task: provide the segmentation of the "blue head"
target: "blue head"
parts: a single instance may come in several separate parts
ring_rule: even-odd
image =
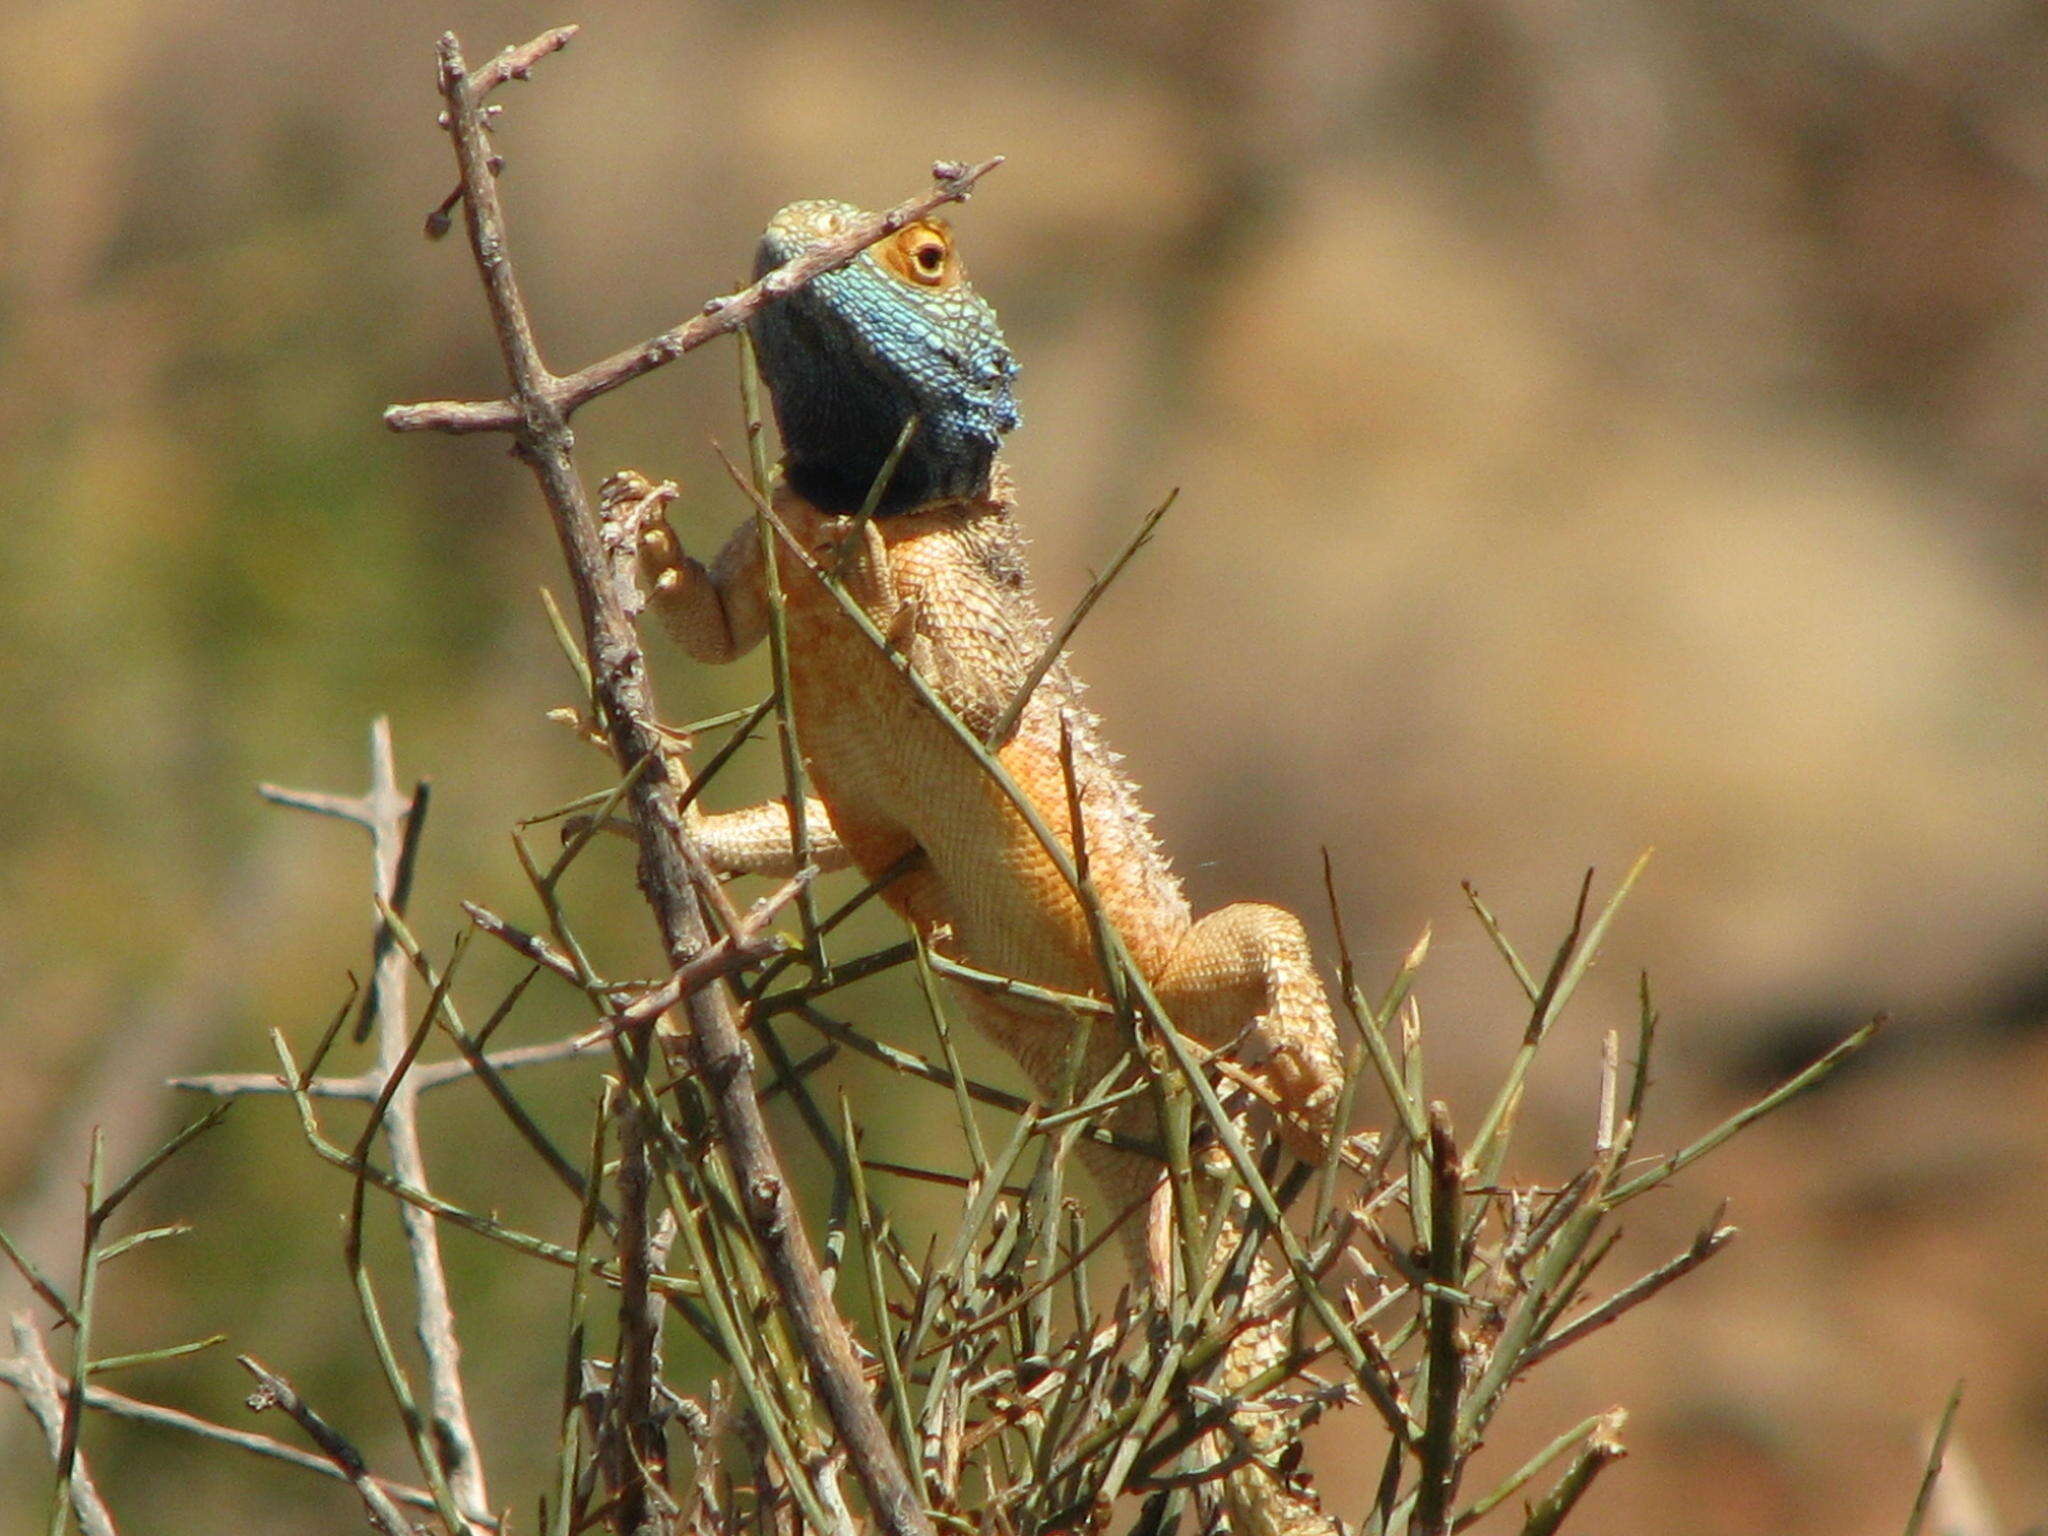
[[[906,511],[933,500],[985,492],[1000,436],[1020,423],[1011,388],[1017,370],[991,306],[972,289],[945,222],[927,218],[887,237],[851,262],[763,309],[750,324],[783,442],[785,474],[793,489],[824,511],[847,512],[861,507],[909,418],[919,423],[878,506],[879,516]],[[762,238],[756,262],[757,276],[844,231],[861,212],[842,202],[814,200],[790,204],[774,216]]]

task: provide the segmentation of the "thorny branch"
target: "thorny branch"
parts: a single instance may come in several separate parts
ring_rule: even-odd
[[[835,247],[778,271],[706,316],[565,380],[550,373],[541,358],[511,262],[483,111],[489,68],[472,79],[453,33],[440,40],[441,87],[460,172],[466,225],[514,393],[510,400],[478,406],[447,405],[386,413],[393,427],[511,431],[550,508],[574,586],[596,695],[619,771],[660,756],[668,744],[657,726],[639,644],[572,455],[568,414],[585,400],[744,323],[754,310],[932,207],[961,198],[988,168],[943,167],[934,192],[850,233]],[[687,1023],[680,1046],[711,1098],[744,1211],[823,1402],[881,1526],[893,1536],[931,1536],[931,1526],[879,1418],[845,1327],[831,1301],[759,1107],[754,1066],[727,990],[712,984],[681,1000]],[[671,966],[683,969],[712,942],[697,895],[715,882],[684,834],[674,783],[666,772],[638,774],[627,801],[641,846],[641,884],[654,910]],[[631,1159],[636,1117],[621,1121],[621,1157]],[[626,1046],[644,1059],[645,1033]]]
[[[268,1436],[234,1429],[173,1408],[138,1399],[91,1384],[84,1395],[87,1408],[132,1421],[172,1429],[333,1478],[346,1480],[346,1473],[329,1458],[298,1449]],[[40,1419],[37,1403],[54,1401],[47,1393],[65,1394],[69,1384],[55,1375],[41,1349],[40,1341],[26,1315],[14,1318],[16,1354],[0,1359],[0,1381],[18,1391]],[[396,1503],[431,1511],[434,1502],[427,1491],[379,1478],[379,1483]],[[499,1523],[494,1519],[483,1524],[495,1531]]]
[[[291,1383],[246,1354],[237,1360],[258,1382],[257,1390],[248,1397],[247,1406],[256,1413],[275,1407],[288,1415],[302,1428],[361,1497],[372,1525],[386,1536],[409,1536],[410,1526],[386,1492],[370,1474],[358,1449],[306,1404]]]
[[[409,797],[398,789],[389,720],[378,716],[371,729],[371,783],[362,797],[318,795],[263,786],[267,799],[351,821],[369,833],[377,894],[392,916],[379,923],[365,1016],[375,1037],[377,1098],[383,1102],[382,1123],[395,1177],[417,1190],[430,1188],[419,1134],[418,1103],[423,1084],[406,1073],[411,1064],[406,955],[391,931],[403,898],[426,792],[423,783]],[[434,1432],[430,1442],[441,1458],[448,1484],[466,1519],[480,1523],[488,1518],[489,1501],[460,1367],[460,1352],[435,1217],[415,1204],[400,1202],[399,1213],[413,1273],[415,1326],[423,1357]]]
[[[15,1389],[42,1430],[53,1462],[61,1458],[65,1432],[66,1404],[73,1395],[70,1384],[59,1378],[48,1358],[40,1334],[26,1314],[18,1314],[11,1320],[15,1354],[10,1360],[0,1361],[0,1377]],[[68,1476],[70,1505],[84,1536],[119,1536],[110,1514],[96,1489],[83,1455],[75,1452]]]

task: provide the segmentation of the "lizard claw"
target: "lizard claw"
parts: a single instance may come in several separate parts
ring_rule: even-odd
[[[625,503],[639,503],[658,498],[663,504],[676,498],[677,488],[672,481],[654,482],[637,470],[621,469],[606,478],[600,486],[600,500],[603,510],[609,516]]]
[[[651,588],[662,589],[676,585],[676,568],[682,557],[681,546],[667,518],[667,509],[680,495],[674,481],[653,482],[636,470],[617,470],[600,485],[600,519],[608,545],[617,550],[630,549],[637,561],[642,580]]]

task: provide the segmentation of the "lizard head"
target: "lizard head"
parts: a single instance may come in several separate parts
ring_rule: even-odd
[[[823,511],[842,512],[860,509],[910,418],[918,422],[877,508],[879,516],[905,511],[936,499],[978,495],[986,490],[999,437],[1020,422],[1011,387],[1017,370],[991,306],[971,287],[946,223],[927,218],[899,229],[854,259],[759,312],[750,326],[783,441],[786,478],[796,491]],[[757,254],[756,277],[846,230],[862,213],[844,202],[813,200],[787,205],[768,224]]]

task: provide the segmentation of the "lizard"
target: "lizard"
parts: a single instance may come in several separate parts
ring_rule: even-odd
[[[1064,658],[1039,666],[1052,631],[1033,600],[1010,474],[996,455],[1002,436],[1019,425],[1013,361],[993,309],[971,284],[949,225],[926,217],[760,312],[750,327],[784,449],[772,504],[794,726],[815,796],[803,806],[809,859],[822,870],[851,867],[885,884],[881,896],[945,958],[1057,993],[1102,998],[1106,971],[1086,905],[1017,805],[900,672],[905,663],[994,756],[1072,861],[1075,817],[1097,906],[1176,1028],[1232,1059],[1234,1072],[1274,1109],[1278,1133],[1301,1158],[1320,1159],[1332,1135],[1342,1075],[1332,1014],[1300,919],[1276,906],[1239,902],[1197,918]],[[604,491],[609,514],[628,519],[649,604],[685,652],[702,663],[728,663],[758,644],[771,624],[765,548],[750,519],[707,567],[684,552],[665,516],[666,499],[642,477],[624,471]],[[1303,1485],[1266,1464],[1286,1448],[1248,1412],[1240,1422],[1262,1457],[1229,1477],[1225,1495],[1243,1530],[1269,1536],[1320,1536],[1336,1528]],[[799,865],[791,806],[777,800],[720,814],[691,807],[691,830],[721,873],[791,876]],[[982,988],[956,988],[963,1010],[1050,1096],[1066,1057],[1072,1014]],[[846,203],[810,199],[778,211],[758,245],[757,276],[844,230],[861,213]],[[1084,1161],[1117,1210],[1142,1201],[1159,1172],[1132,1154],[1084,1141]],[[1092,1029],[1080,1082],[1097,1082],[1124,1051],[1112,1028]],[[1235,1349],[1270,1359],[1280,1342],[1256,1331]],[[827,583],[838,583],[878,632],[856,624]]]

